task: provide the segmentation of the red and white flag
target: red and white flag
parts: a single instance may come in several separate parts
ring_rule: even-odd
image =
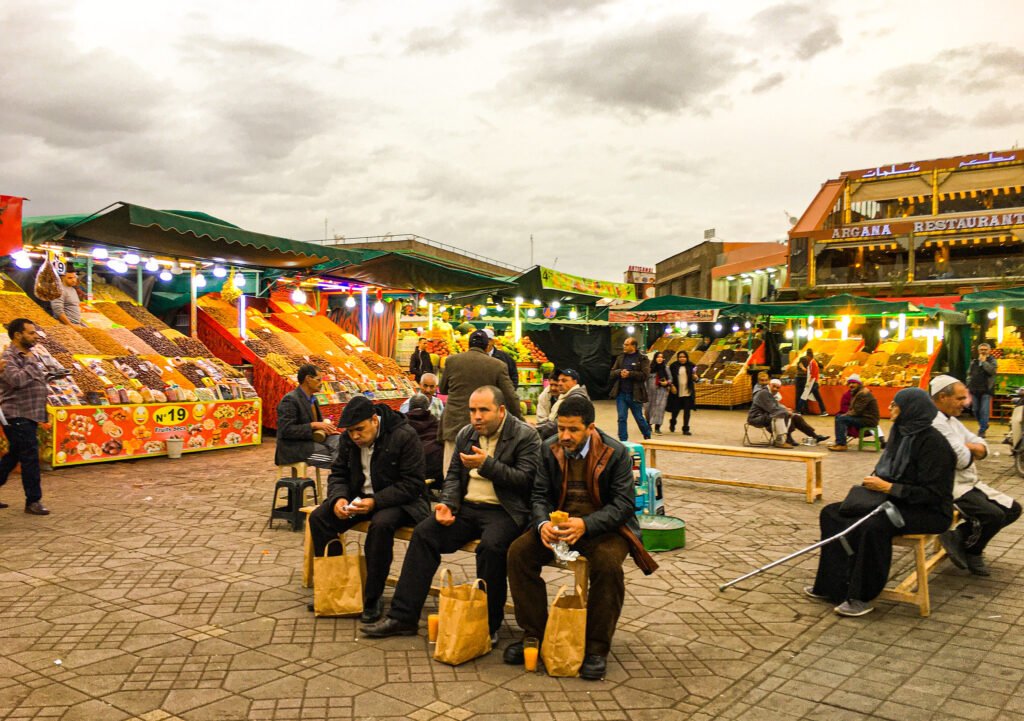
[[[0,255],[10,255],[22,249],[22,207],[24,198],[20,197],[0,195]]]

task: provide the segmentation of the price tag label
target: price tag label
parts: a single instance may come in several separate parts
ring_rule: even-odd
[[[165,425],[177,423],[184,423],[189,415],[184,407],[176,406],[170,406],[161,409],[153,414],[154,421],[158,424]]]

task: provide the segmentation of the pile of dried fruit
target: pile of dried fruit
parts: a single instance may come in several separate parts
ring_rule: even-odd
[[[102,355],[119,356],[129,355],[129,351],[111,337],[108,331],[98,329],[82,327],[76,327],[76,331],[80,334]]]
[[[69,350],[53,336],[48,334],[46,337],[39,335],[39,343],[48,351],[53,355],[60,354],[70,354]]]
[[[166,385],[162,378],[160,373],[147,362],[134,356],[119,357],[114,359],[114,363],[123,369],[128,369],[131,371],[124,374],[129,376],[134,377],[144,385],[155,390],[162,390]]]
[[[156,354],[156,351],[129,330],[125,328],[120,328],[107,331],[114,340],[133,352],[140,355],[152,354]]]
[[[128,315],[137,320],[139,324],[161,330],[169,327],[166,324],[143,307],[130,301],[124,300],[116,304]]]
[[[59,325],[58,321],[48,314],[37,304],[26,295],[22,294],[5,294],[0,305],[0,322],[4,325],[17,318],[22,317],[32,321],[37,326],[46,327]]]
[[[93,302],[95,309],[114,322],[128,329],[135,328],[144,324],[126,312],[117,304],[111,301]]]
[[[205,345],[199,340],[189,337],[183,337],[175,340],[176,345],[181,349],[180,355],[187,357],[202,358],[210,358],[214,356]]]
[[[245,345],[256,355],[262,358],[266,358],[272,351],[265,341],[255,338],[251,338],[245,341]]]
[[[204,387],[203,378],[207,377],[205,372],[193,363],[187,362],[176,367],[177,372],[186,377],[194,387]]]
[[[146,326],[142,326],[131,331],[159,354],[168,357],[174,357],[180,355],[180,348],[174,343],[165,337],[154,328]]]
[[[55,340],[61,344],[67,351],[73,354],[98,355],[99,351],[71,326],[60,325],[53,327],[43,329],[48,338]]]

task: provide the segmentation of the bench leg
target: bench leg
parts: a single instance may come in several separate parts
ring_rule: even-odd
[[[917,597],[920,615],[927,618],[930,614],[930,599],[927,561],[926,552],[926,544],[922,541],[915,545],[915,560],[917,571]]]
[[[816,488],[816,496],[820,498],[823,502],[823,468],[821,459],[817,459],[815,462]]]
[[[816,480],[813,460],[808,459],[806,463],[806,502],[813,504],[815,497],[815,480]]]

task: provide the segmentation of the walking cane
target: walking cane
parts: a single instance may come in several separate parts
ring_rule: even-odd
[[[875,516],[884,512],[896,529],[905,527],[905,522],[899,510],[889,501],[885,501],[879,506],[844,530],[837,534],[786,556],[719,586],[720,593],[729,587],[800,556],[810,552],[837,540],[841,541],[847,552],[852,555],[853,551],[844,537],[851,531]]]

